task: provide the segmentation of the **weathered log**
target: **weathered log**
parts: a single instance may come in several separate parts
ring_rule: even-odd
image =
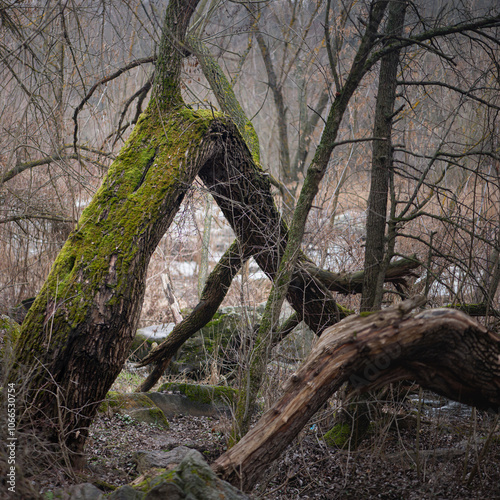
[[[444,396],[478,408],[500,412],[500,336],[488,330],[460,311],[445,309],[426,310],[414,316],[409,314],[418,301],[405,301],[398,306],[362,317],[353,315],[325,331],[314,349],[299,370],[286,382],[284,395],[260,420],[241,441],[218,459],[212,467],[223,478],[248,491],[272,461],[276,459],[300,431],[310,418],[344,382],[349,381],[359,392],[404,379],[415,380],[424,387]]]
[[[352,273],[336,273],[322,269],[308,262],[303,265],[304,269],[308,272],[315,278],[321,281],[324,286],[330,290],[343,294],[361,293],[362,289],[365,272],[364,270],[357,271]],[[389,264],[385,274],[384,282],[402,286],[407,289],[406,279],[412,276],[417,278],[417,274],[413,271],[422,265],[416,256],[399,258]]]

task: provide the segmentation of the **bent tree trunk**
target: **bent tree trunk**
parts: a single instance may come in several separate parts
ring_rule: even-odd
[[[185,194],[201,167],[221,144],[213,138],[220,134],[221,122],[198,112],[178,112],[167,121],[147,112],[136,127],[129,141],[113,164],[104,182],[61,251],[43,287],[23,324],[20,340],[16,348],[16,370],[10,377],[11,381],[29,374],[29,384],[33,394],[32,417],[50,421],[56,432],[66,433],[65,442],[73,451],[80,451],[85,437],[84,429],[96,411],[95,402],[103,399],[122,367],[135,332],[144,294],[147,266],[151,255],[175,215]],[[58,418],[58,404],[68,409],[61,422]]]
[[[366,317],[350,317],[325,331],[314,349],[300,368],[285,384],[283,396],[236,445],[219,458],[211,467],[220,477],[248,491],[267,468],[297,435],[311,417],[343,383],[349,381],[359,392],[404,379],[415,380],[421,385],[451,399],[498,413],[500,409],[500,336],[488,330],[460,311],[445,309],[428,310],[411,317],[409,313],[418,301],[407,301],[396,307],[372,314]]]
[[[59,254],[45,283],[23,324],[19,341],[16,346],[14,366],[9,375],[9,382],[20,384],[24,379],[27,405],[24,409],[24,420],[42,430],[47,437],[66,446],[73,454],[72,461],[79,466],[88,427],[97,409],[123,365],[137,325],[144,293],[146,272],[150,256],[173,219],[187,190],[203,165],[223,146],[222,131],[227,127],[211,113],[198,112],[183,108],[180,87],[181,50],[186,29],[198,0],[172,0],[167,8],[164,31],[157,64],[155,86],[151,102],[109,171],[102,185]]]

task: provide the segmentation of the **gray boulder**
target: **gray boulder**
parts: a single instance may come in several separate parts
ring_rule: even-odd
[[[148,451],[138,450],[133,456],[133,460],[137,465],[137,470],[142,473],[153,468],[167,468],[170,466],[180,464],[188,452],[193,451],[189,448],[184,446],[179,446],[168,452],[158,451]]]
[[[124,485],[126,486],[121,487],[110,494],[106,499],[119,500],[142,500],[144,497],[144,493],[136,490],[128,485]],[[169,497],[164,497],[167,498]]]
[[[156,476],[145,480],[135,488],[124,486],[112,493],[108,498],[115,500],[161,500],[165,499],[174,500],[249,500],[249,497],[228,483],[218,478],[203,459],[201,454],[197,451],[180,447],[171,454],[172,463],[168,464],[168,469]],[[171,468],[175,461],[181,459],[181,461],[175,468]],[[169,460],[164,455],[163,460]]]

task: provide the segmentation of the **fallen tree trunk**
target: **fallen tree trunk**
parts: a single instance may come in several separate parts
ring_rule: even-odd
[[[299,370],[286,382],[284,395],[260,420],[241,441],[218,459],[212,467],[222,478],[248,491],[272,461],[276,459],[300,431],[310,418],[344,382],[349,381],[359,392],[404,379],[415,380],[424,387],[444,396],[482,409],[500,412],[500,336],[488,330],[460,311],[445,309],[428,310],[411,317],[409,313],[417,304],[416,300],[403,302],[399,306],[371,314],[366,317],[352,316],[325,331],[314,349]]]
[[[304,263],[304,268],[312,276],[320,281],[324,286],[330,290],[343,294],[361,293],[365,274],[364,270],[357,271],[352,273],[334,273],[317,267],[308,263]],[[401,258],[389,263],[385,276],[384,282],[407,288],[406,279],[411,276],[415,277],[419,276],[413,271],[422,265],[416,256]]]

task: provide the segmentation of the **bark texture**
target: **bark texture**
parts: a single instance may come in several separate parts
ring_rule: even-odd
[[[383,294],[383,287],[386,268],[392,255],[386,240],[386,223],[389,186],[393,165],[392,127],[397,85],[397,74],[400,50],[395,50],[382,57],[381,62],[375,113],[373,137],[384,139],[373,141],[371,181],[367,208],[366,235],[363,292],[361,302],[361,311],[380,310]],[[402,33],[407,5],[406,1],[397,0],[390,2],[386,32],[389,41],[394,37],[400,37]]]
[[[397,307],[377,312],[366,317],[352,316],[325,331],[314,349],[299,370],[285,383],[283,396],[261,419],[240,442],[219,458],[212,467],[220,477],[248,491],[269,465],[297,435],[310,418],[344,382],[349,381],[359,392],[404,379],[415,380],[423,386],[451,399],[498,413],[500,409],[500,336],[488,330],[460,311],[445,309],[428,310],[413,316],[409,313],[419,302],[407,301]]]
[[[198,112],[176,113],[175,119],[161,120],[145,114],[111,168],[104,182],[59,254],[45,283],[22,325],[21,337],[16,347],[16,367],[10,375],[11,383],[29,379],[30,417],[46,428],[52,427],[52,435],[63,433],[66,445],[77,454],[81,451],[86,435],[86,428],[94,415],[99,401],[103,399],[122,367],[135,332],[144,294],[146,272],[150,257],[177,211],[188,188],[192,183],[200,168],[221,144],[212,138],[219,135],[221,122]]]
[[[69,451],[75,466],[82,466],[83,448],[90,423],[111,385],[122,368],[135,332],[142,305],[147,267],[152,253],[175,215],[187,190],[203,165],[222,143],[212,139],[220,137],[221,120],[214,119],[214,114],[181,109],[180,82],[181,49],[190,17],[199,0],[172,0],[166,10],[165,25],[158,59],[154,93],[148,109],[141,117],[129,139],[110,168],[104,181],[59,254],[42,289],[23,323],[20,338],[15,349],[15,363],[9,374],[9,382],[24,386],[27,404],[23,411],[23,420]]]

